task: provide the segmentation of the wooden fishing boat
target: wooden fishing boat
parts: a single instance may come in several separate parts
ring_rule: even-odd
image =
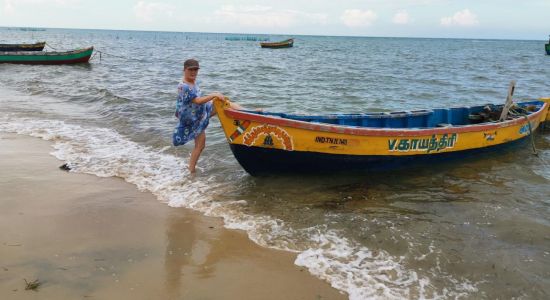
[[[260,43],[261,47],[264,48],[288,48],[293,47],[294,40],[293,38],[278,42],[264,42]]]
[[[215,100],[214,104],[224,132],[233,153],[240,165],[251,175],[282,173],[354,170],[388,170],[425,164],[429,166],[435,161],[456,157],[461,157],[486,149],[493,149],[525,139],[544,121],[550,121],[548,110],[550,103],[550,98],[543,98],[536,101],[517,103],[513,107],[504,105],[491,105],[380,113],[314,115],[301,115],[240,110],[230,109],[229,100]],[[506,113],[506,117],[500,121],[490,116],[509,108],[513,114]]]
[[[38,52],[32,51],[4,52],[0,52],[0,63],[30,64],[65,64],[84,63],[88,62],[93,52],[93,47],[92,47],[68,51],[64,51],[46,52],[42,51]]]
[[[545,44],[545,48],[547,55],[550,55],[550,40],[548,44]]]
[[[0,44],[0,52],[9,51],[42,51],[45,46],[46,42],[37,42],[39,43],[29,44]]]

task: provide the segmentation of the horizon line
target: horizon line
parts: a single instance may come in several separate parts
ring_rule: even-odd
[[[300,36],[323,37],[338,37],[361,38],[399,38],[422,39],[445,39],[468,40],[488,40],[527,41],[545,41],[546,39],[537,40],[535,39],[500,38],[491,38],[485,37],[481,38],[463,37],[438,37],[416,36],[383,36],[369,35],[371,36],[363,35],[332,35],[310,34],[300,34],[278,33],[268,33],[226,32],[217,32],[185,31],[163,30],[132,29],[117,29],[95,28],[76,28],[54,27],[23,26],[8,26],[0,25],[0,28],[5,28],[9,29],[12,28],[19,29],[23,28],[32,29],[47,29],[78,30],[91,30],[114,31],[148,32],[171,33],[211,34],[228,34],[239,35],[237,34],[245,35],[265,35],[288,36]]]

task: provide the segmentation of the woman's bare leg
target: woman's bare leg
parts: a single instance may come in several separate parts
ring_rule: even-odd
[[[237,103],[231,102],[230,104],[230,108],[236,110],[245,110],[245,108]],[[254,111],[261,112],[263,112],[263,109],[259,108],[255,109],[254,110]]]
[[[236,110],[243,110],[244,108],[240,105],[236,103],[232,102],[230,102],[230,108]]]
[[[188,169],[189,169],[190,173],[195,173],[195,167],[198,160],[202,152],[205,147],[205,141],[206,137],[205,135],[205,131],[204,131],[198,135],[195,139],[195,146],[193,150],[192,151]]]

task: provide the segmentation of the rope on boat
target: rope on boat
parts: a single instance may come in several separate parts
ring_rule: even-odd
[[[132,60],[129,58],[120,56],[107,53],[106,52],[95,49],[94,53],[90,59],[90,60],[94,59],[94,58],[98,52],[100,54],[99,57],[100,63],[101,61],[102,55],[106,55],[115,57],[123,59]],[[45,45],[53,50],[57,51],[58,49],[51,46],[50,44],[46,43]]]
[[[528,111],[520,107],[511,107],[509,110],[509,114],[517,116],[522,116],[526,120],[528,125],[530,138],[533,151],[534,156],[538,156],[538,152],[536,148],[533,132],[531,124],[528,118]],[[517,111],[519,110],[523,110],[523,112],[521,111]]]
[[[94,58],[98,52],[99,51],[95,51],[90,59],[90,61],[94,59]],[[101,61],[101,52],[100,54],[100,63]]]
[[[45,43],[45,45],[53,50],[57,51],[59,49],[52,47],[49,43]]]
[[[533,131],[527,115],[526,113],[522,113],[517,111],[513,109],[511,109],[509,113],[517,115],[522,115],[526,120],[528,125],[531,143],[533,151],[533,154],[541,161],[545,168],[550,169],[550,165],[541,155],[540,157],[536,148],[535,143]]]
[[[131,58],[115,55],[108,53],[107,53],[103,51],[97,50],[95,51],[100,53],[100,57],[102,54],[105,55],[114,57],[128,60],[132,60]]]
[[[102,51],[95,49],[94,48],[94,53],[90,59],[91,61],[95,57],[98,52],[99,54],[99,61],[101,62],[102,55],[105,55],[114,57],[127,60],[137,60],[131,58],[120,56],[112,54]],[[56,51],[59,49],[52,47],[49,43],[45,43],[45,45],[55,51]]]
[[[124,57],[116,55],[110,54],[103,51],[97,50],[95,51],[100,53],[101,56],[101,54],[114,57],[125,59],[129,59],[126,57]]]
[[[115,57],[120,59],[131,60],[139,61],[138,59],[134,59],[122,56],[111,54],[100,50],[94,49],[94,53],[93,56],[89,59],[91,60],[95,57],[98,52],[99,54],[99,60],[101,63],[102,55],[105,55]]]
[[[502,111],[499,121],[505,121],[509,115],[515,116],[524,117],[528,125],[530,138],[534,155],[538,157],[538,153],[536,147],[532,128],[531,124],[528,118],[529,112],[527,109],[514,105],[513,100],[513,96],[515,89],[516,81],[512,80],[509,85],[508,93],[507,98]]]
[[[535,156],[538,156],[538,153],[535,144],[534,136],[532,130],[531,124],[527,116],[528,115],[524,115],[525,120],[526,119],[528,126],[531,139],[532,149],[533,147],[533,152]]]
[[[542,163],[546,168],[550,168],[550,165],[543,157],[539,156],[538,152],[536,148],[533,130],[528,118],[528,111],[520,107],[514,107],[510,109],[509,114],[517,116],[521,116],[525,118],[527,122],[529,130],[530,138],[533,151],[534,155],[538,157]],[[519,111],[517,110],[523,110],[523,112]]]

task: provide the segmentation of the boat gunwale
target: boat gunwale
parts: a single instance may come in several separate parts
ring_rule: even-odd
[[[17,44],[0,44],[0,48],[5,47],[21,47],[26,48],[41,47],[39,46],[45,47],[46,43],[47,42],[38,42],[30,44],[25,43]]]
[[[521,117],[501,122],[496,122],[476,124],[450,126],[446,127],[424,128],[387,128],[361,127],[345,125],[317,123],[306,122],[282,117],[256,114],[257,113],[236,110],[228,108],[224,108],[224,113],[231,118],[246,120],[273,125],[308,130],[363,136],[421,136],[450,133],[478,132],[487,131],[518,125],[526,122],[525,118]],[[542,113],[547,110],[549,104],[542,101],[528,101],[522,103],[539,102],[543,105],[536,111],[527,116],[529,122],[540,119]]]
[[[93,51],[94,47],[90,46],[91,47],[82,48],[73,50],[61,51],[11,51],[13,52],[7,51],[0,51],[0,56],[56,56],[71,55],[83,53],[87,51]]]

